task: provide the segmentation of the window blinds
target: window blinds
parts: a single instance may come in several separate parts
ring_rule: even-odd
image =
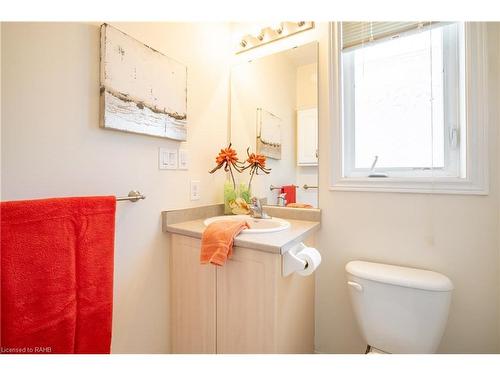
[[[408,33],[432,26],[442,26],[445,24],[440,22],[420,21],[422,22],[342,22],[342,49],[349,49],[358,47],[384,39],[396,37],[404,33]]]

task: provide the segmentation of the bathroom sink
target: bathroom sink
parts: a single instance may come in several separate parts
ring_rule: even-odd
[[[227,220],[236,221],[245,220],[248,224],[250,228],[248,229],[244,229],[242,233],[252,234],[276,232],[284,230],[290,227],[290,223],[287,221],[279,218],[259,219],[254,218],[248,215],[226,215],[224,216],[218,216],[209,218],[204,221],[204,225],[207,226],[212,223],[219,221],[229,221]]]

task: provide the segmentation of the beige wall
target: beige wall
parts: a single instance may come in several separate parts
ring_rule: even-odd
[[[317,83],[317,63],[311,63],[313,64],[302,65],[297,67],[297,78],[296,101],[298,110],[303,109],[317,108],[317,90],[318,92]]]
[[[168,274],[167,241],[160,228],[160,210],[221,201],[222,175],[212,176],[206,173],[215,149],[226,142],[227,77],[231,51],[225,25],[175,24],[117,24],[118,27],[160,50],[188,64],[188,114],[191,118],[188,145],[191,152],[191,167],[189,171],[158,171],[157,166],[157,147],[176,145],[165,140],[98,129],[98,29],[96,25],[80,24],[4,24],[2,28],[2,97],[2,200],[54,196],[126,193],[131,188],[141,189],[149,198],[136,204],[120,203],[117,214],[114,329],[113,352],[168,352]],[[318,243],[324,261],[317,273],[316,318],[316,348],[318,352],[337,353],[359,353],[365,348],[354,321],[345,283],[344,266],[351,259],[363,259],[432,269],[450,276],[456,288],[447,329],[439,352],[487,353],[500,351],[500,281],[499,164],[498,97],[500,85],[498,55],[491,48],[490,66],[497,79],[491,78],[490,97],[490,196],[475,196],[345,192],[329,192],[330,122],[328,91],[328,23],[318,23],[315,30],[256,49],[252,56],[262,55],[300,43],[319,40],[320,182],[320,204],[323,211]],[[200,178],[203,192],[201,201],[189,202],[189,178]],[[500,47],[499,24],[490,26],[491,45]]]
[[[432,269],[448,275],[456,285],[448,325],[439,350],[443,353],[498,353],[500,349],[500,233],[499,213],[500,204],[498,176],[500,176],[498,117],[500,78],[500,63],[498,54],[500,23],[488,25],[488,35],[490,74],[490,122],[489,126],[490,182],[490,194],[485,196],[442,195],[353,192],[335,192],[328,190],[330,174],[331,125],[336,113],[329,111],[329,27],[327,23],[317,23],[315,29],[263,47],[251,52],[253,56],[261,56],[315,40],[320,42],[319,50],[320,180],[320,206],[322,210],[322,227],[319,233],[318,245],[323,257],[323,262],[316,275],[316,351],[327,353],[361,353],[365,348],[354,319],[345,282],[344,266],[349,260],[362,259]]]
[[[168,140],[99,129],[99,29],[97,24],[33,23],[2,23],[2,166],[2,200],[26,199],[43,197],[116,194],[125,196],[130,189],[139,189],[148,199],[135,203],[122,202],[118,204],[116,220],[115,287],[112,351],[116,353],[169,353],[168,310],[168,261],[167,236],[161,232],[160,212],[165,209],[221,202],[223,174],[211,175],[207,173],[219,148],[226,143],[227,131],[228,84],[230,41],[226,24],[116,23],[116,27],[188,66],[188,106],[189,126],[187,147],[191,158],[189,171],[158,171],[158,147],[176,147],[178,143]],[[191,178],[201,180],[201,200],[194,202],[189,201],[189,182]]]
[[[489,24],[489,29],[491,37],[491,43],[493,46],[496,37],[496,48],[492,48],[492,58],[493,64],[490,64],[492,78],[496,76],[496,85],[494,79],[490,86],[490,90],[489,94],[492,102],[497,103],[490,106],[491,115],[490,116],[495,119],[500,128],[500,106],[498,105],[500,102],[500,22],[498,22]],[[498,240],[499,245],[498,250],[498,268],[500,273],[500,180],[497,184],[497,191],[499,194],[499,218],[497,232],[499,237]],[[500,339],[500,297],[498,300],[498,336]],[[497,174],[498,178],[500,179],[500,152],[498,153]],[[500,131],[497,131],[498,138],[497,139],[497,144],[500,148]],[[499,296],[500,294],[500,274],[498,278],[498,284]]]
[[[318,352],[339,353],[360,353],[365,349],[354,320],[345,282],[344,265],[352,259],[369,260],[431,269],[446,274],[453,280],[455,288],[448,325],[439,350],[443,353],[498,353],[500,349],[499,336],[499,248],[498,225],[499,205],[498,170],[498,119],[494,118],[494,107],[498,107],[498,96],[490,96],[491,113],[489,130],[490,178],[491,193],[487,196],[480,196],[347,192],[333,192],[328,190],[330,171],[330,121],[335,121],[335,113],[328,114],[328,27],[321,25],[320,40],[320,205],[323,210],[318,245],[322,252],[323,262],[317,273],[316,324],[316,348]],[[489,43],[490,50],[489,63],[498,66],[498,57],[494,55],[495,46],[492,39]],[[491,79],[491,89],[496,89],[498,80]]]
[[[296,96],[297,110],[315,108],[318,106],[318,88],[317,71],[318,67],[317,63],[313,63],[297,67],[297,83]],[[310,204],[314,207],[318,207],[318,193],[317,189],[310,189],[306,190],[301,187],[305,184],[312,186],[317,186],[318,182],[318,166],[296,166],[296,183],[299,187],[297,190],[297,202]]]

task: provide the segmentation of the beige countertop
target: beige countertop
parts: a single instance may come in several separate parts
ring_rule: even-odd
[[[284,254],[295,245],[305,240],[320,227],[320,221],[299,220],[282,217],[290,223],[290,228],[278,232],[254,234],[241,234],[236,237],[234,242],[234,246],[247,248],[279,254]],[[163,232],[179,234],[200,239],[206,226],[203,224],[204,218],[195,218],[197,219],[171,223],[164,219]]]

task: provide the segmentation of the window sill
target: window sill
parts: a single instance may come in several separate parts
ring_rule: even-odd
[[[452,194],[475,195],[489,195],[488,186],[476,183],[466,179],[456,178],[437,178],[433,179],[425,178],[373,178],[361,177],[359,178],[351,177],[349,178],[341,178],[328,188],[332,191],[355,191],[378,192],[413,193],[438,194]]]

